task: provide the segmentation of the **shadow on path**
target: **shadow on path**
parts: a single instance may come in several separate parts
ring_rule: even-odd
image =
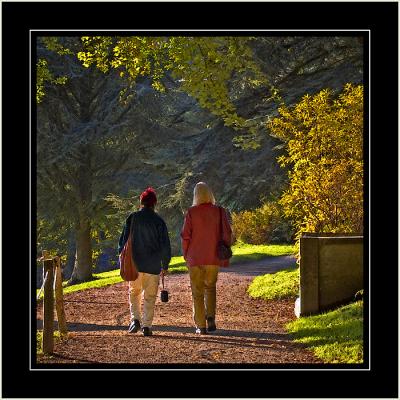
[[[67,330],[72,334],[62,346],[57,343],[56,350],[61,352],[53,356],[59,359],[54,363],[82,363],[109,364],[112,359],[119,364],[124,360],[132,360],[140,352],[145,353],[150,365],[165,359],[169,365],[176,363],[181,364],[180,359],[189,364],[218,363],[252,364],[260,362],[278,364],[295,361],[296,363],[317,362],[301,344],[294,342],[292,336],[283,329],[282,324],[290,318],[286,315],[291,312],[289,302],[272,303],[271,307],[277,307],[265,311],[276,317],[272,320],[263,314],[262,302],[256,303],[246,295],[244,288],[254,276],[277,272],[279,270],[296,267],[295,258],[291,256],[283,256],[278,258],[274,257],[252,262],[235,264],[227,268],[221,268],[221,279],[218,283],[224,287],[224,291],[221,295],[223,300],[223,312],[230,313],[233,307],[243,311],[243,318],[237,321],[236,316],[221,321],[217,330],[206,335],[197,335],[191,318],[182,318],[180,305],[189,306],[191,300],[187,278],[178,274],[170,276],[171,292],[179,296],[184,293],[177,307],[173,307],[167,319],[157,320],[157,324],[153,325],[153,336],[144,338],[142,333],[132,334],[128,333],[129,312],[125,302],[120,301],[124,288],[120,285],[113,285],[101,292],[102,297],[96,297],[97,292],[90,293],[87,297],[83,294],[65,299],[67,306],[73,311],[67,324]],[[37,329],[43,329],[43,321],[37,312]],[[121,352],[113,352],[113,347],[127,347]],[[54,329],[58,330],[58,322],[54,320]],[[43,359],[43,363],[52,363],[51,359]],[[76,307],[77,303],[83,303],[77,311]],[[157,350],[164,349],[161,356]],[[104,354],[98,349],[106,349]],[[281,308],[284,316],[280,316]]]
[[[259,347],[269,346],[273,344],[283,344],[283,342],[291,341],[291,336],[287,334],[237,330],[220,329],[207,335],[195,335],[195,327],[169,326],[165,326],[153,325],[153,337],[157,337],[178,340],[176,339],[193,340],[199,342],[207,342],[224,343],[228,344],[253,347],[258,344],[262,346],[256,346]],[[117,325],[108,325],[79,323],[68,323],[67,328],[69,332],[78,332],[127,331],[127,326]],[[166,334],[158,335],[158,332],[176,333],[193,335],[194,337],[187,336],[165,335]],[[42,329],[42,320],[37,320],[37,325],[38,329]],[[57,321],[54,321],[56,330]],[[256,339],[255,341],[250,339]]]
[[[173,340],[179,340],[192,341],[198,343],[208,343],[217,345],[217,347],[223,345],[229,345],[236,348],[243,347],[263,349],[267,348],[273,351],[286,351],[289,347],[293,348],[301,346],[296,343],[292,342],[288,336],[285,340],[281,340],[265,339],[268,337],[268,333],[264,333],[265,338],[263,339],[252,340],[248,337],[236,338],[223,337],[214,335],[188,336],[180,336],[160,335],[159,338]],[[208,350],[203,350],[203,352],[207,352],[216,350],[212,348]],[[153,337],[157,337],[157,335],[153,333]],[[222,350],[227,351],[228,349]]]
[[[269,257],[256,261],[248,261],[240,262],[232,264],[228,267],[220,268],[220,273],[228,273],[236,275],[245,275],[251,277],[265,274],[269,273],[273,273],[289,268],[296,269],[296,257],[288,255],[290,256]]]

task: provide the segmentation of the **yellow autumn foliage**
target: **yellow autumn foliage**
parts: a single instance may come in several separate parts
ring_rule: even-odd
[[[285,142],[286,153],[277,159],[282,167],[288,167],[289,186],[280,199],[285,215],[294,222],[298,238],[302,232],[363,232],[363,85],[356,86],[349,83],[345,85],[343,91],[336,96],[330,89],[323,90],[313,96],[305,95],[299,103],[291,107],[283,106],[279,108],[279,116],[271,120],[268,125],[272,135],[279,138]]]

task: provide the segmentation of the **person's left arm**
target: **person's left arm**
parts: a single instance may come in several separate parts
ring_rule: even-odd
[[[169,236],[168,232],[167,227],[164,221],[162,221],[161,228],[161,236],[162,262],[162,267],[163,271],[167,271],[168,269],[171,258],[171,248]]]
[[[118,254],[121,254],[123,248],[128,239],[130,231],[131,221],[132,217],[132,213],[126,220],[124,224],[122,232],[119,240],[118,249]]]
[[[189,248],[192,235],[192,225],[191,216],[189,210],[188,210],[186,214],[184,219],[184,223],[181,232],[181,239],[183,256],[186,261],[187,253]]]

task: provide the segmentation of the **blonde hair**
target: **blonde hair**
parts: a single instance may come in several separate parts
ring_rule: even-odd
[[[201,204],[210,202],[215,205],[215,199],[213,194],[211,190],[208,185],[204,182],[199,182],[195,185],[193,195],[193,206],[195,206]]]

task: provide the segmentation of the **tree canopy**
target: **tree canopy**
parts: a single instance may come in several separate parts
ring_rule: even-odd
[[[186,37],[182,36],[160,37],[106,37],[102,36],[90,37],[81,37],[84,47],[84,51],[78,53],[78,57],[86,67],[94,65],[104,72],[114,69],[118,70],[120,76],[128,78],[131,83],[135,82],[138,77],[147,76],[152,78],[152,86],[157,90],[166,91],[165,80],[172,79],[180,83],[182,89],[197,100],[200,106],[207,109],[214,114],[222,118],[224,124],[240,132],[237,138],[237,142],[246,142],[245,138],[254,137],[257,132],[256,126],[253,121],[240,115],[235,105],[235,94],[231,87],[235,81],[240,80],[240,87],[256,88],[261,86],[268,87],[270,82],[254,60],[253,52],[249,44],[255,38],[247,37]],[[255,145],[254,140],[250,147]]]

